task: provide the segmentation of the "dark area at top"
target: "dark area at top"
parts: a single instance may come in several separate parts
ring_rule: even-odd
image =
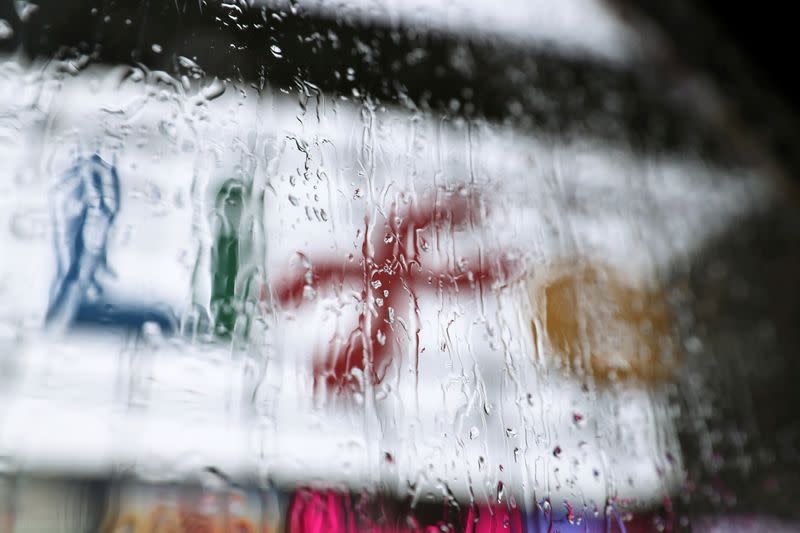
[[[333,21],[298,9],[234,8],[225,3],[182,0],[165,2],[130,0],[34,0],[39,7],[20,20],[11,0],[0,0],[0,15],[14,26],[14,36],[3,45],[8,49],[20,49],[30,57],[71,57],[84,52],[98,62],[117,64],[140,64],[174,74],[182,72],[181,57],[192,59],[206,74],[313,96],[316,91],[358,99],[368,96],[378,103],[393,103],[424,110],[433,109],[454,115],[481,116],[534,131],[569,137],[579,135],[614,142],[636,151],[695,153],[722,163],[735,163],[739,155],[712,126],[696,116],[690,104],[669,91],[671,73],[660,65],[642,64],[620,68],[590,59],[561,56],[556,50],[470,35],[452,35],[365,23],[342,16]],[[685,51],[693,59],[704,44],[705,24],[690,28],[688,39],[680,25],[686,18],[679,9],[661,7],[662,2],[640,1],[644,11],[692,46]],[[704,53],[716,58],[716,43]],[[777,144],[790,135],[781,129]]]

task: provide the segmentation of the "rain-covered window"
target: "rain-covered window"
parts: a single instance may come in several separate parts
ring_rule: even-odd
[[[800,527],[799,485],[800,210],[791,168],[742,117],[740,105],[676,53],[675,39],[627,2],[599,0],[338,0],[13,1],[0,4],[0,532],[211,533],[790,531]]]

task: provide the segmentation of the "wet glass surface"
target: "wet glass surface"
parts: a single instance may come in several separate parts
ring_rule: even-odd
[[[0,18],[0,346],[0,531],[231,532],[780,531],[798,528],[792,490],[797,486],[798,281],[800,223],[790,171],[730,117],[730,107],[700,75],[667,69],[668,47],[616,7],[599,1],[485,3],[317,2],[180,2],[169,6],[16,1]]]

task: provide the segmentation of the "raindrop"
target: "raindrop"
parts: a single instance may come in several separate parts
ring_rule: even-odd
[[[158,123],[158,128],[159,132],[170,140],[170,141],[175,142],[177,138],[178,132],[177,126],[172,122],[163,120]]]
[[[573,507],[569,502],[564,502],[566,509],[567,515],[567,519],[569,523],[569,524],[574,525],[575,523],[575,515]]]
[[[226,87],[224,83],[217,78],[213,78],[215,79],[207,86],[202,89],[201,94],[206,100],[213,100],[225,93]]]
[[[27,0],[15,0],[16,8],[20,21],[26,22],[33,13],[39,9],[39,6]]]
[[[181,67],[194,70],[199,70],[199,65],[190,59],[183,56],[178,56],[178,62]]]
[[[9,39],[13,37],[14,33],[12,26],[4,19],[0,19],[0,40],[5,40]]]
[[[316,295],[316,291],[310,286],[306,284],[303,288],[303,299],[308,300],[310,300],[309,301],[314,299]]]

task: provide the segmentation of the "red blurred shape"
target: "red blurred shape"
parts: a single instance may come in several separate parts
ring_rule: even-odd
[[[469,224],[473,227],[481,222],[479,196],[464,189],[451,193],[443,193],[436,200],[416,205],[412,203],[406,206],[392,205],[383,224],[370,228],[369,218],[365,218],[360,260],[357,264],[351,261],[326,258],[313,259],[302,256],[311,265],[309,270],[277,281],[273,287],[276,300],[281,306],[300,306],[307,289],[326,292],[350,283],[360,287],[361,309],[356,327],[340,349],[333,348],[323,357],[317,358],[314,367],[315,384],[323,380],[330,386],[342,386],[347,384],[352,371],[357,369],[365,373],[372,383],[381,383],[392,360],[393,351],[401,346],[399,335],[402,328],[394,318],[406,316],[410,301],[415,315],[419,318],[418,295],[421,291],[439,291],[480,290],[487,284],[509,281],[518,266],[497,251],[477,255],[466,262],[466,269],[431,269],[425,267],[421,231],[441,232],[445,228]],[[419,330],[411,333],[419,356]]]

